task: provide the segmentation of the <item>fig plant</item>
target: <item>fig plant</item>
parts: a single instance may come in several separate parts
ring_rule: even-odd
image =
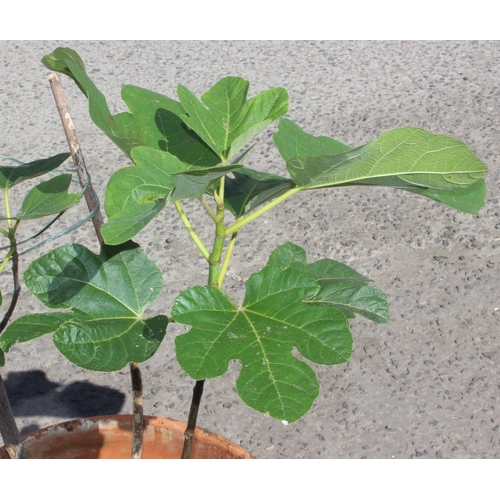
[[[379,323],[389,322],[389,309],[384,292],[369,284],[370,280],[346,265],[328,258],[309,263],[304,249],[289,242],[275,248],[264,267],[246,280],[244,300],[240,306],[224,290],[224,281],[239,231],[274,207],[300,192],[347,186],[385,186],[421,195],[468,214],[477,214],[484,204],[486,167],[468,146],[452,138],[411,127],[388,131],[364,145],[352,148],[332,138],[312,136],[291,120],[283,118],[288,109],[288,93],[282,88],[272,88],[248,99],[249,81],[231,75],[217,82],[199,98],[180,84],[175,99],[132,85],[125,85],[120,93],[130,111],[111,115],[105,98],[88,75],[81,57],[71,49],[59,48],[42,60],[46,67],[69,76],[88,99],[90,119],[130,158],[132,165],[114,171],[107,184],[104,204],[107,220],[101,229],[104,240],[99,256],[80,244],[63,245],[34,261],[23,275],[27,288],[54,312],[25,315],[12,323],[0,339],[0,347],[6,352],[12,344],[50,333],[56,346],[73,364],[93,370],[109,371],[122,369],[127,363],[142,363],[156,352],[171,321],[191,326],[190,331],[175,338],[177,362],[196,383],[199,399],[204,379],[224,375],[233,359],[242,362],[237,382],[237,392],[249,406],[282,421],[295,422],[308,412],[320,391],[315,371],[292,353],[294,348],[312,363],[332,365],[348,362],[353,343],[348,321],[357,314]],[[164,315],[145,317],[146,309],[159,297],[163,278],[157,266],[133,239],[140,239],[140,232],[151,222],[161,224],[163,210],[173,206],[206,263],[207,285],[191,287],[181,293]],[[277,121],[273,141],[286,166],[287,178],[245,167],[243,163],[255,137]],[[183,199],[198,199],[213,226],[213,240],[210,246],[200,238],[183,207]],[[196,400],[190,409],[196,419]]]

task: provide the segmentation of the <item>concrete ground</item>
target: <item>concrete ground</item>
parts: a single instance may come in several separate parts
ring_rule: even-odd
[[[322,390],[311,411],[296,423],[286,426],[245,406],[234,389],[239,367],[235,362],[224,377],[207,381],[198,421],[200,426],[218,432],[248,449],[256,458],[500,458],[500,331],[500,208],[499,204],[500,104],[500,42],[446,41],[276,41],[218,42],[192,41],[0,41],[0,154],[27,162],[68,150],[47,79],[49,72],[39,60],[60,45],[77,50],[114,113],[127,110],[120,98],[121,85],[131,83],[174,97],[178,82],[199,95],[225,75],[241,76],[251,81],[250,96],[271,87],[284,86],[291,96],[288,117],[312,134],[329,136],[356,147],[395,127],[414,126],[454,137],[468,144],[488,167],[486,204],[478,217],[459,213],[422,197],[383,188],[349,188],[299,194],[241,231],[226,283],[226,292],[238,299],[242,294],[244,280],[266,262],[270,250],[289,240],[305,248],[310,260],[328,257],[346,263],[368,277],[389,296],[391,323],[378,325],[359,318],[350,323],[355,343],[352,359],[344,366],[315,366]],[[1,371],[22,433],[79,416],[131,412],[128,369],[109,374],[75,368],[57,351],[49,336],[12,348]],[[185,287],[206,283],[204,264],[172,209],[136,238],[166,275],[163,295],[151,310],[152,314],[168,311],[174,299]],[[155,357],[142,364],[145,393],[145,413],[186,420],[193,384],[176,363],[173,340],[184,328],[172,327]],[[109,174],[130,162],[88,119],[87,101],[72,82],[64,77],[63,81],[81,146],[101,201]],[[258,140],[246,166],[279,173],[285,171],[270,139],[273,128]],[[69,235],[23,256],[22,269],[33,258],[60,244],[75,240],[97,251],[92,225],[87,224]],[[14,317],[45,309],[24,287]],[[9,267],[0,276],[0,287],[5,297],[12,292]],[[198,212],[195,203],[186,203],[194,221]],[[62,228],[77,219],[67,213]],[[200,228],[202,239],[211,236]]]

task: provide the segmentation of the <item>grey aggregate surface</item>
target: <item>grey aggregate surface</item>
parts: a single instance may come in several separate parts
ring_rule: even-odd
[[[199,95],[225,75],[238,75],[250,80],[250,96],[271,87],[284,86],[291,96],[288,116],[311,134],[330,136],[355,147],[394,127],[415,126],[454,137],[468,144],[489,168],[487,201],[478,218],[460,213],[422,197],[384,188],[350,188],[298,194],[240,232],[225,291],[239,301],[245,280],[264,265],[271,250],[289,240],[306,249],[309,261],[327,257],[346,263],[373,280],[389,297],[392,322],[380,325],[359,318],[350,322],[355,344],[352,359],[342,366],[315,366],[322,390],[309,414],[289,426],[248,408],[234,391],[239,366],[235,361],[223,377],[207,381],[198,423],[246,447],[256,458],[498,458],[500,454],[499,286],[500,254],[499,158],[500,148],[500,42],[492,41],[215,41],[0,41],[0,153],[26,162],[68,150],[47,79],[49,73],[39,60],[60,45],[77,49],[97,87],[104,93],[113,113],[127,110],[120,97],[121,85],[132,83],[175,98],[178,82]],[[83,370],[68,363],[47,336],[12,348],[1,371],[22,433],[57,422],[86,415],[131,412],[128,369],[109,374]],[[150,314],[162,313],[185,287],[206,284],[204,263],[172,209],[136,237],[165,274],[164,292]],[[186,329],[174,324],[156,355],[142,365],[145,394],[145,413],[186,420],[193,384],[175,360],[173,338]],[[131,163],[89,120],[86,99],[68,78],[62,79],[82,149],[100,198],[111,172]],[[271,141],[274,126],[257,141],[246,166],[277,173],[286,172]],[[98,252],[92,225],[88,225],[21,258],[24,270],[29,260],[60,244],[75,240]],[[14,317],[45,308],[24,287]],[[5,297],[12,293],[9,268],[0,275],[0,286]],[[195,202],[185,203],[193,221],[201,214]],[[212,237],[208,231],[196,226],[205,242]],[[68,213],[61,225],[68,226],[77,216]]]

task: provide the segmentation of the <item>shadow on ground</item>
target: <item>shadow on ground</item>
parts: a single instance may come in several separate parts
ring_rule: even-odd
[[[121,392],[105,386],[100,386],[87,382],[74,382],[66,386],[59,384],[47,379],[45,372],[38,370],[24,372],[10,372],[4,382],[14,416],[19,417],[38,416],[38,415],[58,417],[62,420],[75,418],[119,413],[125,401],[125,395]],[[38,430],[39,426],[30,425],[20,429],[22,435]]]

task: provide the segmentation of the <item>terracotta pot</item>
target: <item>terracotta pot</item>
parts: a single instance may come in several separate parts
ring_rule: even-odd
[[[28,458],[95,458],[106,459],[131,458],[132,415],[109,415],[107,416],[91,417],[64,422],[35,431],[23,437],[23,441]],[[150,416],[144,416],[145,423],[143,447],[143,458],[180,458],[182,453],[185,426],[185,422]],[[191,458],[200,459],[215,459],[252,458],[249,452],[238,445],[219,435],[203,429],[196,428]],[[0,450],[0,458],[9,458],[3,446]]]

